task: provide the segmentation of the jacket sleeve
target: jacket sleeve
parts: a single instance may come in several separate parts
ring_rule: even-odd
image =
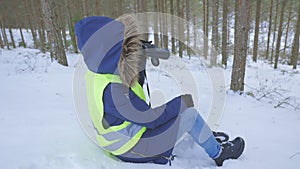
[[[181,98],[181,95],[175,98],[165,104],[155,108],[151,108],[146,102],[141,99],[130,90],[126,89],[122,84],[113,83],[108,85],[104,91],[103,99],[104,107],[104,111],[110,115],[125,121],[129,121],[136,124],[144,126],[148,128],[153,129],[161,125],[178,116],[178,114],[187,109],[187,107],[184,102]]]

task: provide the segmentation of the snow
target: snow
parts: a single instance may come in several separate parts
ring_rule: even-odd
[[[99,169],[120,168],[124,169],[145,168],[169,168],[169,165],[139,164],[127,163],[116,161],[105,156],[99,147],[90,140],[81,127],[76,114],[73,101],[72,86],[73,74],[80,55],[68,53],[69,68],[62,66],[55,62],[51,63],[48,53],[43,53],[35,49],[25,49],[21,47],[13,50],[0,49],[0,78],[1,82],[0,95],[0,167],[7,169],[37,169],[41,168],[52,169],[65,169],[69,168],[82,169]],[[245,85],[246,94],[240,95],[229,91],[230,82],[232,58],[229,59],[229,67],[224,71],[225,77],[226,101],[220,124],[216,130],[227,132],[231,138],[242,136],[246,141],[246,150],[239,160],[227,160],[222,168],[233,169],[245,169],[262,168],[266,169],[299,168],[300,156],[300,80],[299,70],[292,70],[290,66],[280,65],[276,71],[267,63],[260,61],[253,63],[249,57],[247,61]],[[179,94],[189,92],[190,88],[177,91],[178,87],[169,87],[175,83],[168,74],[167,70],[191,71],[197,81],[197,92],[199,96],[196,107],[206,119],[211,106],[212,87],[208,77],[207,70],[199,60],[194,58],[188,60],[186,56],[182,61],[187,67],[183,67],[179,64],[170,64],[178,61],[176,57],[171,57],[171,61],[162,61],[160,68],[149,67],[149,84],[152,91],[158,91],[157,96],[164,95],[164,100],[157,101],[156,105]],[[205,153],[203,149],[193,143],[188,135],[176,148],[173,152],[178,156],[172,163],[172,169],[189,168],[196,169],[203,168],[210,169],[217,168],[214,163]],[[178,84],[191,85],[186,81],[177,81]],[[275,107],[286,98],[290,98],[286,102],[275,108]],[[265,97],[259,98],[268,91],[272,93]]]
[[[1,168],[33,169],[38,168],[128,168],[153,168],[153,164],[133,164],[116,161],[105,156],[99,148],[87,136],[80,127],[74,108],[72,94],[72,82],[74,66],[64,67],[56,63],[50,63],[49,54],[44,54],[32,49],[17,48],[19,49],[7,50],[1,49],[0,62],[1,93],[0,102],[1,106],[0,117],[0,133],[1,137],[0,144],[0,162]],[[239,95],[228,91],[229,85],[230,69],[225,70],[227,95],[223,116],[218,130],[227,132],[231,137],[242,136],[246,141],[246,150],[239,160],[230,160],[225,162],[223,168],[234,169],[247,168],[299,168],[300,156],[300,124],[300,111],[288,106],[284,108],[274,108],[274,103],[269,103],[269,99],[259,101],[248,95]],[[268,81],[270,86],[274,85],[288,91],[288,96],[299,97],[300,93],[299,70],[292,72],[290,67],[280,65],[280,70],[273,70],[270,65],[263,62],[253,63],[248,60],[246,79],[246,84],[259,90],[261,82]],[[178,156],[172,164],[172,168],[216,168],[213,162],[200,147],[192,143],[188,136],[174,151]],[[199,98],[204,102],[201,111],[208,111],[210,97],[209,82],[201,84],[199,91],[205,95]],[[20,67],[24,67],[25,54],[30,58],[36,58],[36,67],[32,70],[20,71]],[[161,86],[164,90],[170,88],[164,76],[160,74],[161,78],[154,79],[155,85],[149,79],[149,83],[152,88]],[[205,76],[204,68],[197,68],[195,61],[185,60],[186,64],[195,71]],[[74,54],[68,54],[69,61],[74,65],[79,56]],[[169,166],[156,165],[155,168],[165,168]],[[150,76],[154,76],[157,71],[152,71]],[[246,91],[251,92],[252,88],[246,88]]]

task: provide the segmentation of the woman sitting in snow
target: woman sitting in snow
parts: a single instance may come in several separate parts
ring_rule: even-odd
[[[89,110],[94,127],[97,132],[96,138],[99,145],[108,153],[124,161],[129,162],[143,163],[150,162],[161,164],[165,164],[173,160],[174,156],[172,152],[176,142],[186,133],[190,134],[195,142],[204,149],[211,158],[215,161],[218,166],[222,165],[224,160],[231,159],[237,159],[242,153],[244,149],[244,140],[238,137],[231,141],[217,141],[215,136],[198,112],[194,107],[192,96],[188,94],[182,95],[175,98],[160,107],[153,108],[147,104],[142,86],[144,85],[146,57],[143,55],[141,40],[135,20],[132,16],[126,16],[116,20],[107,17],[99,16],[93,16],[82,19],[76,23],[75,28],[79,48],[83,56],[88,69],[86,76],[87,95],[89,106]]]

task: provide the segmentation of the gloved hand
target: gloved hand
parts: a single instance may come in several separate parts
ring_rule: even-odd
[[[181,98],[185,103],[188,108],[190,107],[194,107],[194,105],[192,95],[188,94],[183,94],[185,95],[181,95]]]

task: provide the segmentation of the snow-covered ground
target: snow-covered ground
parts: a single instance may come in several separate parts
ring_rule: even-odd
[[[139,164],[133,164],[115,161],[105,156],[98,146],[93,143],[83,131],[78,121],[73,104],[72,83],[74,68],[78,55],[67,54],[71,67],[63,67],[56,63],[50,63],[48,54],[44,54],[36,50],[19,48],[11,50],[0,49],[0,77],[1,81],[0,94],[0,168],[7,169],[56,169],[63,168],[99,169],[120,168],[124,169],[143,168],[169,168],[169,165]],[[275,70],[269,65],[263,62],[253,63],[248,59],[245,82],[247,94],[239,95],[229,91],[230,77],[230,69],[225,70],[226,86],[227,92],[224,112],[218,130],[229,132],[231,137],[240,136],[244,137],[246,141],[246,150],[239,160],[226,161],[222,168],[235,169],[263,169],[300,168],[300,109],[295,110],[296,106],[300,104],[300,76],[299,69],[293,72],[290,67],[280,65],[279,69]],[[217,168],[200,147],[192,143],[188,136],[174,151],[178,156],[172,164],[172,168]],[[210,100],[209,83],[200,84],[200,110],[206,112],[209,107]],[[154,86],[159,87],[163,90],[170,90],[170,84],[164,81],[162,74],[158,74],[162,78],[152,78],[150,85],[157,81]],[[196,68],[198,62],[186,60],[186,65],[205,77],[205,71]],[[152,71],[150,76],[155,76],[156,71]],[[286,102],[275,108],[281,102]]]

